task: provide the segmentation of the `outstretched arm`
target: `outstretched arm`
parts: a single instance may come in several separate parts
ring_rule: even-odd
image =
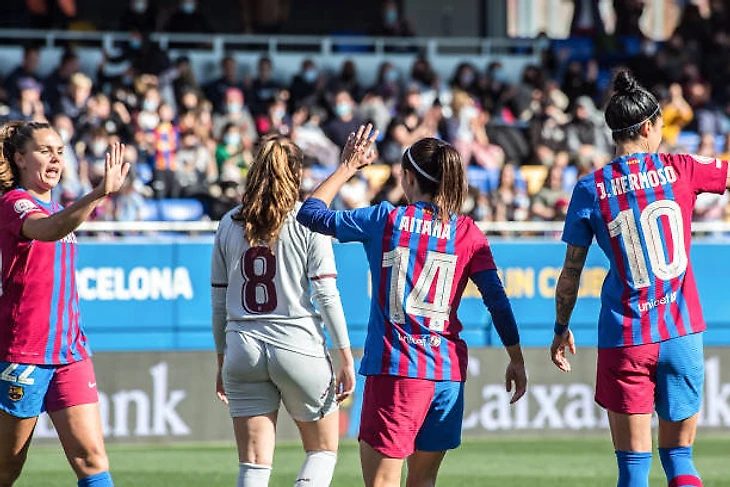
[[[557,282],[555,295],[556,309],[555,336],[551,349],[551,357],[556,366],[566,372],[570,371],[570,365],[565,356],[565,347],[569,348],[572,354],[575,354],[575,347],[572,333],[568,326],[578,295],[581,274],[584,267],[589,247],[584,247],[572,245],[568,245],[563,268]]]
[[[37,213],[28,216],[22,227],[22,235],[30,240],[49,241],[55,241],[61,239],[73,231],[86,221],[98,204],[105,196],[117,192],[121,187],[126,177],[130,167],[128,163],[124,162],[124,144],[115,143],[106,157],[104,178],[93,190],[66,208],[49,216]]]

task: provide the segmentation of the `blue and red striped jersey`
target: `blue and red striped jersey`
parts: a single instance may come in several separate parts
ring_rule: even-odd
[[[75,266],[77,251],[76,237],[73,233],[56,242],[46,242],[25,239],[21,232],[23,223],[30,214],[41,214],[50,215],[62,209],[59,204],[41,202],[20,188],[5,193],[0,199],[0,259],[1,263],[0,302],[0,361],[31,364],[64,364],[83,360],[91,355],[86,336],[80,320],[79,301],[76,285]]]
[[[365,375],[389,375],[436,380],[464,381],[466,377],[467,347],[459,335],[463,327],[457,316],[457,309],[469,277],[481,271],[496,269],[487,239],[470,218],[463,216],[453,216],[445,223],[435,216],[435,207],[423,202],[397,207],[385,202],[375,206],[356,210],[335,212],[336,237],[342,242],[363,241],[369,263],[373,293],[365,349],[359,372]]]
[[[692,215],[697,195],[702,192],[723,193],[727,185],[728,163],[717,159],[685,155],[640,153],[619,158],[579,181],[574,190],[564,225],[563,240],[569,244],[588,247],[594,236],[611,264],[604,283],[598,327],[598,348],[609,348],[653,343],[705,330],[705,325],[690,261],[691,227]]]

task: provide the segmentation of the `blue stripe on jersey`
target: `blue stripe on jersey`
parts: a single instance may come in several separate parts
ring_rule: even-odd
[[[676,323],[671,314],[671,303],[667,303],[664,312],[664,319],[666,327],[670,337],[678,337],[679,333]],[[661,234],[664,254],[662,258],[671,257],[669,253],[669,248],[667,244],[668,240],[665,234],[665,230],[663,225],[659,225],[659,229]],[[665,195],[665,199],[676,201],[674,195],[672,183],[668,181],[663,187]],[[662,292],[662,296],[672,292],[671,281],[660,281],[665,283]],[[665,166],[658,154],[653,154],[652,157],[657,168]],[[680,284],[683,282],[686,270],[676,278]],[[652,332],[652,338],[656,341],[660,341],[659,331],[657,326],[656,338]],[[677,292],[677,296],[681,295],[681,287]],[[673,242],[674,249],[677,247],[677,243]],[[655,277],[654,282],[659,281]],[[652,323],[658,323],[658,321],[652,321]]]
[[[452,365],[448,350],[448,340],[442,340],[439,349],[439,353],[441,354],[443,366],[442,367],[442,376],[443,380],[451,380],[453,363]],[[455,249],[456,233],[456,224],[457,218],[455,217],[450,218],[451,230],[450,238],[447,241],[445,249],[445,253],[452,255],[456,255]],[[459,283],[455,283],[453,285],[455,286]]]
[[[407,297],[411,295],[417,279],[415,275],[415,268],[420,240],[420,233],[413,231],[410,236],[408,246],[410,250],[407,275],[412,279],[406,281],[406,286],[403,298],[407,302]],[[418,355],[417,348],[419,346],[414,343],[404,343],[402,344],[408,355],[408,377],[418,377]],[[422,334],[422,330],[425,330],[424,324],[425,318],[406,314],[405,319],[406,323],[403,325],[404,331],[408,328],[412,337]],[[423,213],[421,208],[417,207],[414,212],[413,219],[423,219]],[[405,311],[405,302],[402,304]],[[425,343],[423,348],[426,349]]]
[[[71,292],[71,282],[69,269],[70,265],[64,265],[66,264],[70,264],[69,245],[65,242],[61,241],[61,247],[65,252],[61,254],[64,258],[65,262],[61,264],[62,269],[65,268],[64,285],[64,290],[63,295],[64,301],[61,305],[62,313],[62,327],[61,346],[59,352],[60,363],[67,363],[68,361],[66,352],[70,349],[70,343],[68,343],[68,336],[69,328],[71,325],[69,318],[68,305]]]
[[[45,359],[46,363],[55,363],[53,356],[53,352],[56,339],[57,322],[59,301],[59,285],[61,278],[61,266],[55,264],[59,256],[61,242],[57,241],[55,244],[55,250],[53,276],[53,289],[51,299],[49,322],[49,329],[48,340],[46,347]]]
[[[435,357],[437,353],[443,358],[443,351],[442,347],[446,346],[445,340],[441,340],[441,342],[435,350],[431,343],[431,340],[427,340],[425,346],[428,353],[427,355],[426,370],[426,378],[432,380],[436,378],[435,371],[436,370],[435,363]],[[428,238],[428,242],[427,246],[429,251],[437,249],[439,239],[432,234]],[[433,218],[436,218],[434,214]]]
[[[653,300],[656,293],[656,282],[651,271],[651,261],[649,257],[649,246],[646,240],[646,236],[643,231],[639,231],[639,235],[641,240],[643,258],[647,264],[647,268],[650,284],[647,288],[647,300]],[[656,191],[651,186],[643,190],[647,206],[657,200]],[[632,326],[634,330],[634,336],[642,337],[642,326],[641,319],[632,319]],[[639,222],[642,209],[638,205],[638,199],[635,192],[631,192],[631,197],[636,202],[632,205],[635,209],[635,213],[636,221]],[[649,322],[653,324],[658,322],[658,308],[653,308],[649,310]],[[642,315],[639,309],[639,296],[631,301],[632,312]],[[653,341],[659,341],[658,330],[656,326],[650,325],[650,335]],[[645,157],[641,157],[641,171],[647,171],[648,169]],[[643,343],[643,337],[640,342],[634,343]],[[656,166],[657,161],[653,160]]]
[[[395,323],[393,323],[389,295],[383,296],[385,302],[386,316],[384,318],[392,322],[391,339],[392,348],[391,350],[390,363],[388,369],[389,373],[397,375],[399,370],[399,366],[401,359],[403,343],[400,339],[398,330]],[[402,231],[398,229],[397,224],[403,214],[405,214],[406,207],[398,208],[393,227],[390,247],[387,251],[398,248],[401,237]],[[395,270],[395,266],[390,266],[387,270],[386,292],[390,293],[396,292],[389,286],[392,281],[392,274]],[[406,291],[403,298],[408,295],[408,284],[406,281]],[[404,309],[402,302],[398,304]]]

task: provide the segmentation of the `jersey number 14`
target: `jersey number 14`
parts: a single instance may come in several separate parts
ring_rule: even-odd
[[[420,273],[417,277],[413,276],[416,282],[406,298],[404,307],[404,297],[411,249],[404,247],[398,247],[383,254],[382,268],[392,268],[390,282],[389,300],[390,316],[394,323],[402,324],[406,322],[405,314],[422,317],[430,319],[429,329],[438,332],[443,331],[445,323],[449,318],[450,308],[449,304],[456,267],[457,256],[434,251],[428,251]],[[433,287],[433,300],[428,300]]]

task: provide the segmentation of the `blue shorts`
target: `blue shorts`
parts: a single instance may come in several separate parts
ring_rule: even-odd
[[[651,414],[655,409],[661,419],[673,422],[681,421],[690,417],[699,412],[703,396],[704,368],[702,333],[696,333],[656,343],[628,347],[599,349],[598,353],[596,402],[610,411],[625,414]]]
[[[81,361],[63,365],[34,365],[5,362],[0,362],[0,409],[15,417],[24,418],[36,417],[46,410],[53,412],[77,405],[98,402],[98,394],[93,366],[90,358]]]
[[[381,454],[391,458],[406,458],[416,450],[427,451],[443,451],[459,447],[461,440],[461,431],[464,407],[464,382],[434,381],[422,379],[382,375],[367,376],[363,400],[359,438]]]

